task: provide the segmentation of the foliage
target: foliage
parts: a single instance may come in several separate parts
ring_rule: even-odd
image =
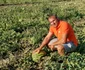
[[[73,70],[85,70],[85,54],[84,56],[85,50],[85,13],[85,2],[84,0],[80,1],[82,0],[49,0],[51,1],[47,0],[0,0],[0,70]],[[32,51],[39,46],[42,41],[46,35],[49,30],[49,24],[47,20],[48,16],[52,14],[53,14],[57,15],[60,19],[68,21],[72,26],[74,30],[74,31],[79,43],[77,50],[64,57],[60,57],[57,52],[58,51],[52,52],[46,47],[42,49],[47,53],[46,56],[42,57],[38,64],[32,60]],[[3,7],[2,5],[3,3]],[[59,61],[60,60],[62,61]]]

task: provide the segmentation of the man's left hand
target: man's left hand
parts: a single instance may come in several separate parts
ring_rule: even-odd
[[[54,45],[50,45],[51,52],[52,51],[54,50]]]

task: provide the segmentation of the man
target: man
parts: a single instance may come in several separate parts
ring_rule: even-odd
[[[74,34],[74,32],[71,26],[71,25],[64,21],[60,20],[54,15],[50,16],[49,15],[48,21],[50,22],[50,26],[48,34],[47,34],[39,48],[36,49],[32,52],[34,53],[35,52],[39,53],[43,47],[47,44],[48,44],[48,46],[53,52],[53,50],[57,50],[60,56],[61,54],[61,56],[65,55],[65,52],[71,52],[75,50],[78,45],[77,39],[76,38]],[[52,39],[50,42],[50,40],[53,35],[54,35],[58,38]]]

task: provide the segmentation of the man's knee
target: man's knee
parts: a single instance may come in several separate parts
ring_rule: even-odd
[[[50,40],[48,44],[48,45],[52,45],[53,43],[57,41],[57,38],[53,38],[55,39]]]
[[[48,43],[48,48],[52,49],[51,48],[51,47]]]
[[[59,55],[64,56],[65,55],[65,51],[64,46],[60,45],[59,45],[57,49],[59,54]]]
[[[58,52],[60,52],[64,50],[64,46],[60,45],[59,44],[57,48]]]

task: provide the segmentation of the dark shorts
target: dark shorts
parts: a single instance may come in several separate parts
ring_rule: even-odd
[[[62,45],[64,46],[66,52],[70,52],[75,51],[76,47],[77,48],[74,44],[73,42],[67,42],[67,43]]]
[[[70,52],[74,51],[77,47],[75,46],[73,42],[69,41],[71,42],[68,42],[64,44],[62,44],[64,47],[65,48],[65,52]],[[56,38],[52,39],[49,43],[49,45],[50,45],[58,40],[56,39],[58,38]],[[56,46],[55,45],[55,47],[56,47]]]

